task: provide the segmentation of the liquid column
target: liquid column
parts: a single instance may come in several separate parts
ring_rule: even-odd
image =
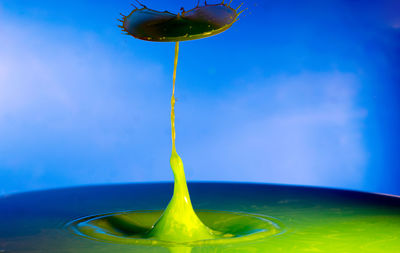
[[[212,230],[203,224],[194,211],[191,202],[185,178],[183,163],[176,150],[175,143],[175,89],[176,73],[178,60],[179,46],[179,42],[176,42],[175,47],[175,52],[173,78],[173,84],[171,102],[171,121],[172,143],[172,152],[170,160],[170,164],[174,175],[174,190],[173,197],[162,215],[150,232],[150,236],[161,240],[177,242],[186,242],[200,240],[213,239],[215,236]]]

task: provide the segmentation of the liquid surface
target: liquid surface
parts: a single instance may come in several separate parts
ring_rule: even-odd
[[[248,213],[275,218],[284,228],[284,232],[249,242],[216,245],[170,246],[109,243],[82,238],[71,233],[67,226],[71,221],[95,214],[116,213],[139,210],[163,210],[168,203],[174,188],[173,183],[163,184],[137,184],[84,187],[25,193],[0,197],[0,250],[7,252],[31,253],[36,252],[78,253],[153,252],[225,252],[268,252],[272,253],[303,252],[398,253],[400,246],[400,198],[359,192],[318,188],[253,184],[207,183],[189,183],[188,187],[196,210],[225,210],[232,213]]]
[[[75,233],[80,236],[91,239],[115,243],[168,246],[170,247],[177,244],[176,242],[169,242],[155,238],[149,239],[147,233],[151,230],[153,225],[161,215],[163,211],[133,211],[129,212],[123,212],[91,216],[76,220],[69,225],[69,228]],[[197,246],[239,243],[247,241],[256,241],[282,232],[283,230],[278,221],[270,217],[236,212],[226,212],[206,211],[196,211],[200,218],[210,228],[220,233],[214,238],[206,240],[200,240],[182,243],[182,246]]]

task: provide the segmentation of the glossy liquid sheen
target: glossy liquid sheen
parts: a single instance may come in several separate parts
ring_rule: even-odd
[[[234,243],[259,239],[281,232],[281,228],[276,221],[269,217],[244,213],[208,211],[200,211],[196,214],[192,206],[185,177],[183,163],[176,150],[175,141],[175,87],[179,48],[179,42],[175,43],[175,51],[171,105],[171,123],[172,151],[170,163],[174,176],[174,189],[172,198],[164,212],[156,211],[138,211],[96,215],[74,221],[71,225],[72,232],[87,238],[117,243],[148,245],[169,245],[173,244],[190,245],[211,245],[227,243]],[[198,215],[202,217],[201,221]]]
[[[394,245],[398,245],[400,250],[399,237],[393,233],[395,228],[400,228],[400,214],[392,210],[399,210],[397,203],[394,209],[387,209],[389,216],[383,215],[376,211],[375,207],[371,209],[358,207],[346,209],[346,201],[324,213],[315,212],[321,204],[321,200],[313,202],[310,198],[306,199],[298,199],[294,196],[282,199],[277,202],[269,200],[263,201],[264,209],[273,207],[271,214],[284,212],[286,203],[293,207],[284,217],[283,221],[269,216],[269,213],[258,212],[252,215],[249,209],[244,212],[193,210],[185,177],[183,163],[176,150],[175,143],[175,87],[179,48],[179,42],[176,42],[171,103],[171,118],[172,152],[170,162],[174,175],[174,187],[173,196],[164,212],[160,211],[126,211],[93,215],[75,220],[68,227],[73,233],[86,238],[123,245],[161,246],[168,249],[172,252],[191,252],[192,248],[199,250],[221,252],[226,252],[225,245],[237,245],[241,252],[263,252],[268,249],[276,249],[270,252],[296,252],[323,251],[341,249],[341,252],[356,252],[348,249],[365,242],[369,247],[362,247],[356,246],[357,250],[376,249],[375,245],[381,245],[381,241],[395,241],[385,252],[390,252]],[[369,230],[374,230],[377,224],[388,233],[385,237],[371,236]],[[299,224],[302,231],[296,231],[296,226],[287,227],[286,223]],[[219,210],[236,210],[236,205],[228,207]],[[239,195],[231,191],[223,197]],[[394,224],[383,225],[385,220],[391,220]],[[306,205],[303,216],[302,206],[303,200]],[[293,248],[287,248],[287,243],[293,243]],[[272,191],[267,194],[281,194]],[[299,202],[301,208],[295,207]],[[353,238],[350,242],[346,237]],[[219,207],[215,204],[214,210]]]
[[[400,198],[394,197],[348,191],[315,188],[272,185],[238,184],[220,184],[204,183],[191,185],[197,206],[201,206],[202,210],[193,211],[184,173],[183,163],[175,149],[175,99],[174,95],[179,46],[176,42],[171,105],[172,151],[170,162],[175,178],[173,197],[164,212],[158,210],[164,207],[172,184],[140,184],[78,188],[26,193],[0,197],[0,252],[18,252],[22,253],[41,252],[73,253],[124,252],[173,252],[178,253],[201,252],[297,252],[375,252],[396,253],[400,252]],[[202,12],[213,13],[218,10],[228,11],[231,16],[231,22],[214,31],[184,36],[185,40],[201,38],[224,31],[237,19],[237,11],[222,3],[204,8],[193,8],[193,13]],[[179,41],[182,37],[156,37],[142,37],[150,41]],[[169,14],[151,11],[144,7],[131,13],[137,14],[142,13],[159,14],[161,18]],[[207,209],[224,210],[230,211],[211,211]]]
[[[368,193],[320,188],[259,184],[217,183],[189,183],[188,187],[198,216],[208,227],[226,234],[230,232],[237,237],[196,241],[184,243],[172,243],[146,237],[146,233],[161,215],[162,211],[136,211],[140,210],[163,210],[172,194],[173,184],[168,183],[160,184],[133,184],[81,187],[24,193],[0,197],[0,250],[6,252],[30,253],[34,252],[69,253],[130,252],[141,253],[192,252],[235,253],[239,252],[264,253],[348,252],[353,253],[398,253],[400,248],[400,198]],[[258,233],[263,228],[266,234]],[[218,212],[206,210],[228,210]]]
[[[149,234],[150,236],[164,241],[183,242],[216,238],[217,234],[203,224],[194,211],[191,202],[185,177],[183,163],[180,157],[176,151],[175,142],[175,87],[179,48],[179,42],[175,42],[175,53],[173,77],[173,84],[171,102],[171,124],[172,146],[172,152],[170,160],[170,164],[174,175],[174,191],[172,199],[161,217],[157,222]]]
[[[190,199],[182,161],[175,149],[175,99],[174,95],[179,45],[176,42],[171,107],[172,144],[171,165],[175,179],[173,196],[165,211],[156,211],[162,208],[171,188],[171,184],[134,184],[130,185],[77,188],[19,194],[0,197],[0,252],[59,252],[91,253],[106,252],[170,252],[174,253],[207,252],[275,252],[286,253],[311,252],[398,253],[400,249],[400,198],[394,197],[349,191],[274,185],[236,184],[192,184],[191,192],[195,195],[196,204],[204,210],[194,211]]]

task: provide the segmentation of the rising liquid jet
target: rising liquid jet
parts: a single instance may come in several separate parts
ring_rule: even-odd
[[[180,13],[176,14],[166,11],[163,12],[150,9],[143,4],[137,1],[139,8],[134,5],[135,9],[127,16],[121,14],[123,18],[120,27],[125,33],[138,39],[155,42],[175,42],[175,52],[172,93],[171,102],[171,119],[172,151],[170,163],[174,176],[174,191],[173,196],[163,214],[148,233],[148,237],[163,241],[176,242],[186,242],[204,240],[215,239],[221,236],[219,232],[211,229],[202,223],[194,211],[190,198],[185,177],[183,163],[176,150],[175,143],[175,86],[179,47],[179,42],[200,39],[212,36],[227,30],[238,20],[238,17],[242,11],[238,12],[241,5],[235,9],[231,7],[231,0],[229,3],[207,4],[200,6],[199,1],[196,7],[187,11],[182,7]]]

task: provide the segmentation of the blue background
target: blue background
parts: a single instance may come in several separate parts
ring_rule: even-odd
[[[181,43],[177,82],[177,148],[183,159],[188,179],[194,181],[241,181],[324,186],[394,194],[400,194],[400,123],[399,107],[400,61],[400,1],[317,0],[303,1],[265,1],[247,0],[244,6],[249,8],[229,31],[211,38]],[[0,5],[0,194],[77,185],[129,182],[170,181],[173,177],[169,168],[170,142],[170,127],[169,116],[174,44],[170,43],[150,43],[122,35],[116,20],[121,12],[128,15],[132,8],[129,0],[107,1],[49,1],[1,0]],[[188,10],[197,3],[193,0],[149,1],[143,2],[151,8],[176,12],[183,6]]]

